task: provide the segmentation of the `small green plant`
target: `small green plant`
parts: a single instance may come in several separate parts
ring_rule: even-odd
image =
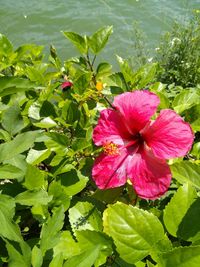
[[[185,87],[194,87],[200,84],[200,26],[200,19],[198,13],[196,13],[193,18],[186,22],[182,25],[179,23],[175,23],[171,32],[168,32],[164,35],[160,45],[156,50],[157,51],[156,55],[155,60],[158,61],[162,68],[162,71],[159,73],[158,78],[161,82],[169,84],[173,83],[180,86]]]

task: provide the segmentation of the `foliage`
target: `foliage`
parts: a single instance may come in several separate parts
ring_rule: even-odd
[[[158,78],[161,82],[169,84],[170,83],[175,83],[175,85],[179,85],[185,87],[194,87],[198,84],[200,84],[200,61],[199,57],[200,49],[200,20],[198,10],[197,10],[193,18],[186,22],[182,25],[179,23],[175,23],[171,32],[167,32],[163,37],[161,43],[157,49],[156,59],[161,65],[163,69],[159,75]]]
[[[1,221],[0,236],[0,265],[15,267],[68,266],[72,267],[109,266],[133,267],[156,266],[160,267],[189,266],[197,267],[199,263],[200,240],[199,217],[199,162],[200,155],[199,142],[200,123],[198,114],[200,114],[199,91],[194,84],[192,88],[180,91],[171,85],[171,90],[166,90],[166,86],[155,79],[160,68],[157,63],[143,65],[134,72],[127,61],[118,56],[120,71],[116,73],[112,71],[112,66],[106,62],[96,63],[96,58],[106,44],[113,29],[109,26],[99,30],[91,36],[82,36],[77,33],[63,31],[64,36],[68,38],[80,53],[79,57],[68,59],[63,62],[59,59],[55,48],[51,46],[48,62],[44,62],[44,55],[40,46],[27,44],[15,49],[5,35],[0,35],[0,117],[1,121],[0,138],[0,217]],[[145,88],[159,95],[161,102],[159,108],[172,108],[190,122],[196,137],[192,151],[184,158],[169,161],[174,179],[167,194],[160,199],[153,201],[138,199],[129,183],[119,188],[104,190],[97,189],[91,178],[91,168],[96,157],[100,151],[92,144],[92,131],[97,122],[100,110],[109,106],[113,97],[119,93]],[[62,89],[62,83],[70,81],[68,88]]]

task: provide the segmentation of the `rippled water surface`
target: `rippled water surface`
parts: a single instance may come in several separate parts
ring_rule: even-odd
[[[76,55],[76,51],[72,47],[68,40],[61,34],[61,30],[68,31],[74,31],[89,34],[95,31],[99,28],[105,25],[114,25],[114,32],[103,55],[105,60],[113,62],[114,55],[117,54],[126,57],[131,55],[132,51],[134,21],[139,21],[141,26],[148,38],[148,42],[151,47],[156,46],[160,37],[161,33],[169,29],[175,19],[182,23],[191,13],[192,9],[200,9],[200,0],[125,0],[121,1],[117,0],[47,0],[0,0],[0,32],[7,35],[16,47],[25,43],[35,43],[44,45],[47,52],[49,44],[53,44],[57,49],[62,58],[67,58]]]

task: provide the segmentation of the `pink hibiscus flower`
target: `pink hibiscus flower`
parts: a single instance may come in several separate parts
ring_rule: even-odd
[[[68,89],[70,89],[73,84],[73,83],[69,81],[66,81],[62,83],[61,86],[62,90],[64,91]]]
[[[171,177],[171,172],[166,160],[172,158],[184,156],[191,148],[193,142],[194,136],[189,124],[185,122],[177,113],[169,109],[162,110],[159,115],[155,120],[149,120],[155,112],[160,102],[158,97],[153,93],[142,90],[141,91],[127,92],[115,97],[113,104],[113,109],[109,108],[101,111],[98,123],[93,132],[93,137],[94,143],[98,146],[103,146],[104,151],[95,161],[92,172],[92,176],[97,186],[101,189],[105,189],[112,188],[124,185],[129,178],[138,196],[145,199],[156,199],[163,195],[167,190],[170,185]]]

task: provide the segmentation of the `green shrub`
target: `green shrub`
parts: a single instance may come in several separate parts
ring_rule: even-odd
[[[162,71],[159,73],[158,78],[161,82],[169,84],[173,83],[184,87],[193,87],[200,84],[200,26],[200,20],[197,11],[193,18],[186,22],[182,25],[176,22],[173,27],[171,32],[167,32],[163,37],[161,43],[157,49],[155,60],[159,62],[162,67]]]

